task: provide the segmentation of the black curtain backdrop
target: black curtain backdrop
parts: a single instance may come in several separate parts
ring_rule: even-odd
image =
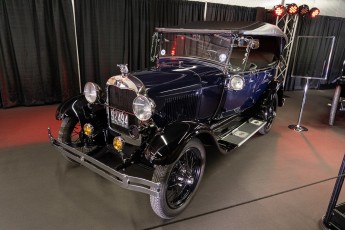
[[[257,8],[246,7],[221,4],[213,3],[207,3],[206,21],[255,21],[256,18]]]
[[[326,16],[320,16],[314,19],[307,18],[300,18],[295,39],[297,39],[297,36],[335,36],[335,40],[333,54],[330,64],[330,68],[327,80],[311,80],[308,88],[315,88],[326,87],[334,81],[341,74],[342,64],[345,57],[345,19],[341,18]],[[303,59],[309,60],[313,59],[312,55],[316,56],[324,50],[325,50],[328,44],[321,42],[317,39],[310,39],[308,43],[299,49],[305,51],[300,54]],[[289,90],[303,89],[305,85],[306,81],[304,78],[295,78],[290,76],[292,67],[295,50],[292,52],[292,57],[289,74],[286,80],[286,89]],[[318,66],[323,66],[324,60],[319,60],[315,68]],[[296,70],[300,72],[305,72],[305,70]],[[303,68],[303,65],[298,67]],[[310,69],[314,69],[311,66]]]
[[[93,81],[103,87],[110,76],[120,73],[117,64],[128,64],[128,68],[133,71],[150,67],[150,51],[152,35],[155,27],[160,27],[169,26],[186,23],[186,22],[203,20],[204,10],[204,3],[198,2],[190,2],[183,0],[80,0],[76,2],[76,15],[79,53],[80,57],[81,74],[82,84],[89,81]]]
[[[74,33],[74,24],[71,0],[12,0],[14,1],[0,1],[0,107],[9,107],[21,105],[32,105],[47,104],[61,101],[79,93],[79,82],[77,70],[77,57]],[[205,3],[182,0],[74,0],[76,11],[76,23],[82,87],[87,81],[94,81],[103,87],[109,77],[119,73],[117,64],[127,63],[131,71],[147,68],[152,64],[149,59],[152,35],[155,27],[165,27],[193,21],[200,21],[204,20]],[[257,14],[257,8],[208,3],[206,20],[221,21],[255,21]],[[310,32],[301,30],[301,34]],[[337,41],[338,47],[342,43]]]
[[[78,84],[76,50],[75,43],[72,8],[70,0],[17,0],[13,1],[0,1],[0,81],[1,107],[10,107],[20,105],[36,105],[53,103],[76,94],[79,90]]]

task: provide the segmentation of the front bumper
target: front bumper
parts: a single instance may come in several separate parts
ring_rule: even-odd
[[[152,181],[137,177],[132,176],[119,172],[92,157],[77,150],[57,140],[53,137],[49,128],[48,129],[48,136],[53,146],[57,148],[61,153],[61,154],[82,165],[86,167],[96,173],[121,187],[126,189],[144,193],[157,197],[160,190],[161,184],[152,182]]]

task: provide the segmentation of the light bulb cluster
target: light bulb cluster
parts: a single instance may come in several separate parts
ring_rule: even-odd
[[[320,10],[318,8],[314,7],[310,9],[309,10],[309,6],[305,4],[298,6],[294,3],[290,3],[292,4],[287,4],[286,6],[280,5],[276,5],[273,10],[274,15],[278,17],[280,17],[286,14],[291,15],[299,14],[299,15],[303,17],[305,16],[309,16],[310,18],[314,18],[318,16],[320,14]]]

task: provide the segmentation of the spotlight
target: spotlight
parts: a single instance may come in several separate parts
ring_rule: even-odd
[[[284,15],[285,11],[285,9],[283,5],[276,5],[273,10],[275,16],[279,17],[283,15]]]
[[[316,17],[320,14],[320,10],[317,8],[316,7],[312,8],[309,12],[309,16],[312,18],[315,18]]]
[[[290,4],[288,4],[286,8],[287,9],[287,13],[290,15],[296,15],[294,14],[298,13],[298,6],[294,3]]]
[[[304,4],[304,5],[299,6],[298,11],[298,12],[300,16],[304,16],[308,14],[309,12],[309,6]]]

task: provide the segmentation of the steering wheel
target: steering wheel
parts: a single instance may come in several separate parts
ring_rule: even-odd
[[[217,60],[218,52],[214,50],[208,49],[210,50],[206,50],[207,54],[209,58],[209,59],[213,60]]]

